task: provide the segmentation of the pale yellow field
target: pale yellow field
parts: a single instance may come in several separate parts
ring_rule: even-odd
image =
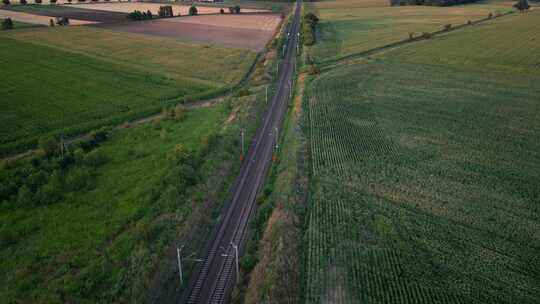
[[[209,15],[207,16],[193,16],[181,18],[175,18],[161,19],[164,21],[170,22],[198,24],[232,28],[249,29],[257,30],[274,31],[280,23],[281,18],[277,15]]]

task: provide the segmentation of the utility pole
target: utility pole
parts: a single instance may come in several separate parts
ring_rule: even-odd
[[[277,127],[275,127],[275,149],[277,150],[279,147],[279,132]]]
[[[245,152],[244,145],[244,128],[241,128],[241,153],[240,160],[243,161],[244,157],[244,150]]]
[[[184,245],[177,247],[177,257],[179,274],[180,282],[180,286],[183,286],[183,277],[182,258],[181,254],[182,250],[184,247]],[[185,258],[184,261],[201,262],[205,260],[191,258],[187,257],[189,258]]]
[[[182,287],[183,283],[183,276],[182,267],[181,256],[181,252],[184,246],[183,244],[179,249],[177,246],[177,259],[179,272],[180,284]]]
[[[230,244],[234,250],[235,251],[234,254],[221,254],[222,257],[232,257],[235,259],[235,263],[236,277],[237,285],[239,282],[239,269],[238,250],[238,246],[231,242]],[[221,247],[222,249],[224,248],[222,247]]]

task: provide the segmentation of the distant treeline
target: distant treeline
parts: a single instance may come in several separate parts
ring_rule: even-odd
[[[394,6],[416,5],[439,6],[449,6],[477,2],[481,0],[389,0],[391,5]]]

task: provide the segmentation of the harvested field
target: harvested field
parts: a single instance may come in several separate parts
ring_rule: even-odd
[[[181,18],[177,18],[163,19],[164,21],[173,22],[197,24],[230,28],[258,30],[275,31],[279,24],[281,19],[278,15],[225,15],[227,16],[219,15],[209,15],[207,16],[192,16]]]
[[[125,13],[101,11],[84,9],[71,6],[57,6],[35,5],[30,6],[15,6],[7,7],[4,9],[14,12],[20,12],[40,16],[47,16],[49,20],[52,17],[67,17],[71,20],[77,20],[88,21],[91,23],[107,23],[126,22],[127,18]]]
[[[27,23],[45,25],[49,25],[50,19],[53,19],[57,16],[43,15],[38,15],[27,13],[8,10],[0,10],[0,19],[6,18],[10,18],[15,21],[23,22]],[[79,25],[92,24],[97,22],[82,20],[74,19],[70,19],[70,25]]]
[[[137,22],[121,24],[97,25],[104,28],[121,31],[165,37],[174,38],[208,44],[214,44],[228,47],[239,48],[245,48],[258,51],[262,50],[274,34],[274,31],[279,24],[280,18],[276,15],[255,16],[243,15],[216,15],[214,16],[202,16],[175,18],[142,22]]]
[[[180,14],[183,15],[188,15],[189,10],[190,6],[186,5],[169,4],[153,3],[130,3],[93,3],[77,4],[76,7],[81,8],[95,10],[115,12],[128,13],[132,12],[136,10],[147,12],[149,9],[152,13],[157,15],[161,6],[167,5],[171,5],[173,9],[173,14],[176,15]],[[198,12],[200,14],[219,14],[221,7],[215,7],[197,6]],[[250,9],[243,9],[242,12],[255,12],[262,11],[264,10]],[[226,12],[229,9],[225,8]]]

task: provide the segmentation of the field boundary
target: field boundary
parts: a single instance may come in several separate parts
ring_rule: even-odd
[[[4,160],[11,161],[31,156],[35,151],[37,141],[40,137],[50,135],[55,137],[62,135],[67,137],[66,142],[71,143],[86,138],[94,130],[100,127],[111,127],[116,128],[120,127],[126,123],[133,124],[138,124],[150,122],[159,117],[162,109],[163,105],[149,107],[145,110],[139,112],[119,116],[106,121],[89,123],[82,127],[71,130],[59,130],[20,141],[15,141],[0,147],[0,160]],[[231,95],[245,85],[255,70],[262,54],[266,54],[269,50],[271,44],[281,30],[285,18],[283,18],[275,31],[272,38],[264,49],[257,53],[248,69],[241,79],[234,85],[224,87],[210,90],[202,93],[180,97],[167,98],[163,100],[166,105],[172,105],[175,101],[186,100],[188,99],[194,101],[186,104],[182,103],[188,108],[194,108],[204,106],[209,103],[214,103],[219,99],[223,99]],[[75,51],[74,53],[100,59],[102,57],[85,54]],[[189,81],[190,77],[180,77]],[[24,148],[29,150],[23,152]]]
[[[427,36],[423,34],[419,36],[398,41],[378,47],[374,48],[364,51],[347,55],[334,59],[328,61],[324,61],[319,64],[322,70],[326,71],[332,69],[338,65],[342,64],[348,60],[369,56],[386,50],[395,48],[412,43],[428,40],[432,38],[433,36],[437,36],[452,32],[475,25],[483,23],[487,21],[493,20],[516,13],[513,11],[508,12],[494,15],[490,18],[488,17],[484,18],[468,23],[453,26],[449,29],[443,29],[432,32],[425,32],[428,34]]]

